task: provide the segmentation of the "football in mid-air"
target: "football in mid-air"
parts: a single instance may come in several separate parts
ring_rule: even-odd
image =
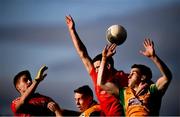
[[[117,45],[121,45],[126,40],[127,36],[127,32],[125,28],[123,26],[116,24],[117,25],[113,25],[108,28],[106,32],[106,38],[109,43],[115,43]]]

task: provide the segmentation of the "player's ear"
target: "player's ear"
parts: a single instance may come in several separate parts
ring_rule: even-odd
[[[110,69],[111,68],[111,64],[109,63],[107,63],[107,68]]]
[[[141,76],[141,81],[145,81],[146,80],[146,76],[144,75]]]

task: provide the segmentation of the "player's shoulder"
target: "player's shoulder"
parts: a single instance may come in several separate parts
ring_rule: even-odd
[[[118,70],[116,73],[116,75],[124,76],[128,76],[129,74],[124,72],[123,70]]]

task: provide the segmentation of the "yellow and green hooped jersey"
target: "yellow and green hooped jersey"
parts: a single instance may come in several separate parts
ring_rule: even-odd
[[[143,116],[154,115],[158,115],[159,110],[161,102],[161,98],[159,98],[158,93],[158,92],[157,88],[155,84],[151,84],[149,88],[145,94],[138,96],[136,96],[134,90],[128,87],[124,88],[120,88],[120,94],[119,96],[121,104],[123,105],[124,113],[125,116]],[[155,101],[155,97],[154,99],[155,96],[157,100]],[[158,104],[156,105],[154,105],[154,103]],[[157,112],[152,112],[155,110]],[[157,101],[158,99],[160,101]],[[157,103],[155,102],[159,102]]]

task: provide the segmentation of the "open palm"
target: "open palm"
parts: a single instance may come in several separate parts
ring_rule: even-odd
[[[115,44],[109,44],[111,45],[106,45],[106,46],[103,51],[102,54],[102,56],[109,57],[113,56],[116,52],[116,49],[117,45]]]
[[[154,45],[153,41],[152,41],[148,38],[146,38],[143,44],[145,49],[144,51],[140,51],[140,53],[144,55],[144,56],[151,57],[155,55]]]
[[[44,73],[48,68],[47,66],[43,65],[39,70],[35,79],[35,80],[40,81],[42,81],[47,75],[48,74]]]

